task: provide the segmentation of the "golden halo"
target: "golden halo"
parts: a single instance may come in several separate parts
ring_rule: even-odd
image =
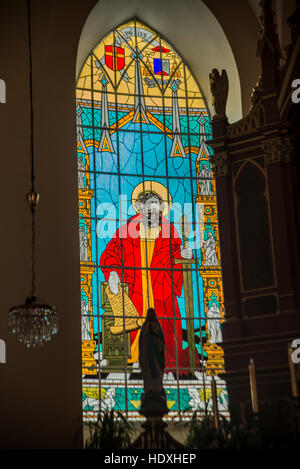
[[[156,181],[150,181],[145,181],[141,183],[136,186],[132,193],[132,205],[137,212],[139,212],[135,205],[138,198],[143,192],[152,192],[160,196],[164,203],[164,209],[162,213],[163,217],[167,215],[171,207],[172,203],[172,199],[171,195],[167,189],[164,185]]]

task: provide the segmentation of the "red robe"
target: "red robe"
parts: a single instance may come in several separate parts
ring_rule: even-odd
[[[177,351],[177,367],[182,368],[189,368],[189,358],[188,349],[182,350],[182,329],[180,312],[177,299],[181,295],[183,283],[182,264],[174,264],[174,259],[180,259],[181,240],[175,227],[162,217],[161,231],[156,239],[150,267],[155,312],[163,330],[165,341],[165,361],[166,371],[176,371],[176,360],[175,343]],[[128,283],[129,296],[141,316],[143,316],[143,301],[141,271],[141,259],[139,229],[139,223],[141,219],[141,214],[133,216],[125,225],[118,229],[102,254],[100,260],[101,268],[107,281],[111,271],[117,272],[121,281]],[[134,339],[137,331],[133,331],[131,335],[131,344]],[[171,270],[171,264],[178,270]],[[182,370],[180,374],[189,372]],[[123,265],[123,278],[122,274],[121,265]],[[157,270],[161,268],[166,270]]]

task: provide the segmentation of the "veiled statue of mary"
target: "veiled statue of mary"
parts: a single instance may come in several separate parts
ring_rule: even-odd
[[[144,383],[144,392],[147,394],[160,394],[164,395],[163,380],[163,375],[165,366],[164,345],[165,344],[163,331],[158,320],[154,308],[149,308],[147,312],[147,317],[141,329],[139,341],[139,360],[142,371]]]

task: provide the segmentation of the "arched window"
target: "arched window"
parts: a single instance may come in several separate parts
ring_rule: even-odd
[[[212,153],[209,143],[211,136],[210,118],[204,97],[190,69],[170,44],[145,24],[134,19],[110,32],[91,52],[84,64],[77,82],[77,140],[81,276],[83,411],[85,421],[96,420],[99,410],[114,409],[124,412],[132,419],[138,419],[143,383],[139,366],[139,335],[148,307],[154,307],[165,336],[165,366],[164,383],[169,409],[169,418],[183,418],[196,410],[211,409],[211,373],[217,375],[224,371],[223,350],[217,343],[222,341],[221,326],[224,314],[215,187],[210,160]],[[217,377],[219,411],[226,413],[228,409],[227,394],[224,381]]]

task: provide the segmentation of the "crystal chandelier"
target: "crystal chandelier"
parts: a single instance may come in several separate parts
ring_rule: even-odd
[[[30,96],[30,119],[31,139],[30,143],[31,159],[31,191],[25,195],[31,212],[32,222],[32,284],[31,295],[25,300],[25,304],[11,307],[9,311],[8,325],[11,333],[15,334],[18,341],[25,344],[28,348],[40,345],[51,340],[51,337],[58,332],[58,315],[55,307],[46,304],[37,297],[35,291],[35,210],[39,200],[39,194],[35,192],[34,185],[35,178],[34,165],[33,105],[32,84],[32,61],[31,38],[31,23],[30,0],[27,0],[28,14],[28,28],[29,50],[29,74]]]

